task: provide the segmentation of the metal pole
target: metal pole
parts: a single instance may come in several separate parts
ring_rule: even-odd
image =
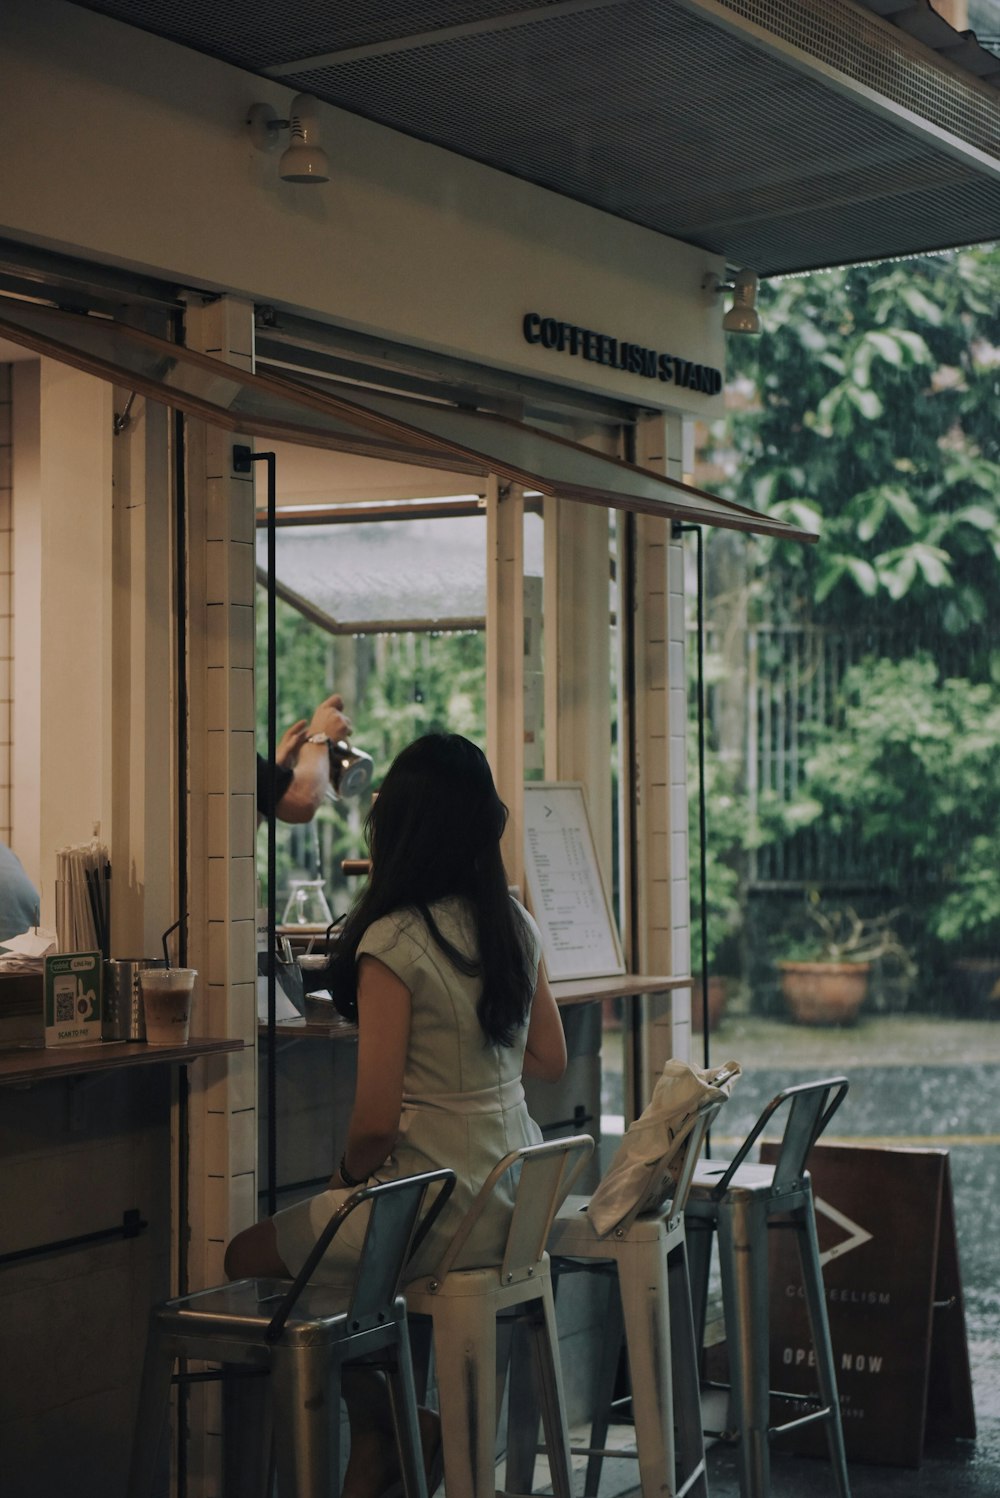
[[[277,1200],[276,1039],[276,923],[275,900],[276,866],[277,739],[276,624],[276,456],[274,452],[255,453],[246,446],[235,445],[233,449],[234,472],[249,473],[251,463],[262,461],[267,465],[267,510],[266,514],[267,564],[267,716],[268,799],[266,864],[268,889],[267,922],[267,1026],[266,1053],[267,1079],[266,1092],[268,1113],[266,1147],[267,1169],[267,1208],[269,1217],[276,1212]]]

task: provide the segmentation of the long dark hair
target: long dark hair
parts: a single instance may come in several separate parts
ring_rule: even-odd
[[[417,740],[400,752],[388,771],[365,825],[373,867],[368,885],[348,915],[328,972],[332,994],[340,1012],[356,1015],[357,947],[365,930],[382,916],[412,908],[421,914],[433,940],[460,972],[482,979],[477,1014],[487,1042],[509,1047],[528,1014],[533,990],[534,968],[529,930],[510,899],[499,845],[507,819],[507,808],[499,798],[487,760],[479,748],[461,735],[434,733]],[[463,953],[440,932],[429,907],[437,900],[457,896],[467,902],[477,940],[475,953]]]

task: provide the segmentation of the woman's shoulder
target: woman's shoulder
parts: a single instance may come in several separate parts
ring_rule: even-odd
[[[376,953],[401,942],[426,948],[428,934],[426,924],[418,909],[405,907],[385,914],[367,926],[359,942],[358,949],[359,956],[364,952]]]

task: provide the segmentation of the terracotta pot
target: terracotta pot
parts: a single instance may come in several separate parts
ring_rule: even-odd
[[[727,979],[723,976],[713,975],[708,978],[708,1006],[709,1030],[712,1034],[717,1028],[725,1010],[727,997]],[[702,987],[700,981],[692,984],[691,1001],[691,1018],[693,1032],[701,1033],[703,1016]]]
[[[871,964],[867,962],[810,962],[786,961],[777,963],[781,976],[782,994],[793,1017],[800,1023],[818,1025],[842,1025],[854,1023],[867,992]]]

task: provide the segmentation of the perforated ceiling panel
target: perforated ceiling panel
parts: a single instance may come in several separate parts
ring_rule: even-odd
[[[1000,92],[950,66],[913,37],[843,0],[433,0],[357,0],[349,7],[310,0],[279,12],[257,0],[107,0],[99,8],[257,71],[279,72],[283,83],[655,230],[705,247],[764,274],[906,253],[993,238],[1000,234]],[[893,0],[901,16],[925,0]],[[969,44],[946,27],[958,48]]]

